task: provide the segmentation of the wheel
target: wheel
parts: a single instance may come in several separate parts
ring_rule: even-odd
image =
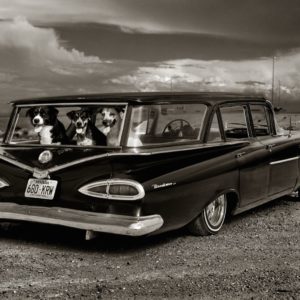
[[[188,229],[192,234],[204,236],[209,235],[216,234],[220,231],[225,219],[227,207],[227,202],[226,195],[222,194],[204,208],[200,215],[195,219],[188,225]]]

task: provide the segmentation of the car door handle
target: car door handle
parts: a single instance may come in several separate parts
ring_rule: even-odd
[[[271,152],[274,146],[276,146],[276,144],[268,144],[266,147],[267,150]]]
[[[239,153],[238,153],[234,156],[237,158],[239,158],[246,154],[246,152],[241,152]]]

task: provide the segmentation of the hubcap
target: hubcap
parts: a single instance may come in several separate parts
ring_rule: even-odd
[[[226,196],[222,195],[215,200],[211,203],[205,208],[205,212],[207,219],[207,220],[211,226],[216,227],[220,226],[222,223],[224,218],[225,210],[225,197]]]

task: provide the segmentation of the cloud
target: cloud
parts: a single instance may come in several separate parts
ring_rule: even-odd
[[[20,98],[51,95],[80,93],[84,90],[90,93],[100,91],[100,87],[105,79],[129,72],[132,63],[128,62],[120,62],[117,64],[111,61],[102,61],[99,57],[86,55],[84,52],[66,47],[66,42],[60,40],[59,37],[53,29],[34,26],[23,18],[16,18],[13,20],[0,22],[0,88],[0,94],[2,101],[14,98]],[[104,92],[107,88],[102,86]]]
[[[69,48],[66,41],[62,41],[53,29],[35,26],[23,18],[16,18],[11,21],[2,21],[0,28],[0,98],[6,100],[13,98],[18,98],[66,94],[137,91],[244,91],[265,93],[270,95],[272,84],[272,59],[268,58],[235,61],[223,60],[212,60],[186,59],[164,60],[157,62],[143,62],[123,60],[116,60],[106,61],[97,56],[87,55],[83,52],[76,49]],[[300,50],[296,49],[289,53],[280,55],[276,60],[275,71],[275,87],[277,92],[280,80],[281,95],[296,100],[300,95]]]
[[[60,45],[59,39],[54,30],[50,29],[34,27],[24,17],[17,17],[12,21],[2,22],[0,29],[0,47],[10,49],[8,48],[18,49],[28,54],[29,58],[34,59],[38,63],[44,62],[50,65],[53,63],[61,63],[66,64],[70,63],[75,64],[80,64],[101,63],[100,59],[95,56],[85,56],[84,53],[74,49],[68,50]]]
[[[122,87],[131,86],[140,91],[158,90],[163,91],[222,91],[249,92],[262,93],[270,97],[272,86],[272,59],[268,58],[260,58],[262,59],[238,61],[227,61],[215,60],[209,61],[188,59],[165,61],[158,63],[137,68],[133,73],[124,75],[110,80],[111,83],[118,85]],[[277,93],[280,81],[281,96],[291,97],[295,99],[300,96],[300,90],[299,86],[300,78],[300,50],[295,51],[277,58],[275,65],[275,93]]]
[[[281,0],[239,0],[203,0],[199,1],[191,0],[114,0],[45,0],[41,1],[33,0],[0,0],[0,19],[13,18],[21,14],[35,24],[42,24],[87,22],[114,25],[118,26],[127,33],[176,33],[209,34],[219,36],[228,36],[253,40],[268,44],[273,41],[297,42],[299,38],[298,30],[299,26],[299,0],[289,0],[289,6]]]

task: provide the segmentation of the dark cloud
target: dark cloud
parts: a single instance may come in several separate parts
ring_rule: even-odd
[[[284,53],[294,48],[300,47],[300,9],[299,0],[180,0],[90,0],[88,4],[80,0],[65,0],[58,7],[59,0],[45,0],[42,4],[36,5],[36,0],[29,0],[23,3],[12,0],[6,4],[11,10],[10,16],[19,12],[35,24],[56,28],[61,37],[68,42],[70,46],[105,59],[134,59],[142,61],[151,61],[169,59],[191,58],[200,59],[241,59],[265,56],[271,56],[277,53]]]
[[[124,59],[140,61],[156,61],[187,58],[209,60],[219,59],[228,60],[238,60],[272,56],[276,54],[286,52],[293,48],[300,47],[300,40],[290,41],[283,40],[276,42],[267,40],[263,41],[253,41],[244,37],[236,38],[227,36],[208,34],[200,34],[174,33],[146,34],[137,32],[133,33],[123,32],[119,27],[110,25],[90,24],[79,24],[61,24],[53,26],[60,37],[66,43],[66,47],[74,47],[83,51],[89,55],[96,55],[104,59]]]
[[[250,80],[246,80],[248,81],[236,81],[236,85],[237,84],[243,85],[250,86],[265,85],[266,84],[265,82]]]
[[[286,1],[278,0],[203,0],[158,0],[154,1],[142,0],[138,1],[130,0],[126,0],[121,3],[132,10],[138,16],[145,13],[149,19],[170,28],[177,28],[177,30],[203,33],[203,32],[228,35],[238,37],[244,37],[259,41],[266,39],[276,41],[286,40],[291,42],[299,38],[300,14],[300,6],[298,0],[290,0]]]

